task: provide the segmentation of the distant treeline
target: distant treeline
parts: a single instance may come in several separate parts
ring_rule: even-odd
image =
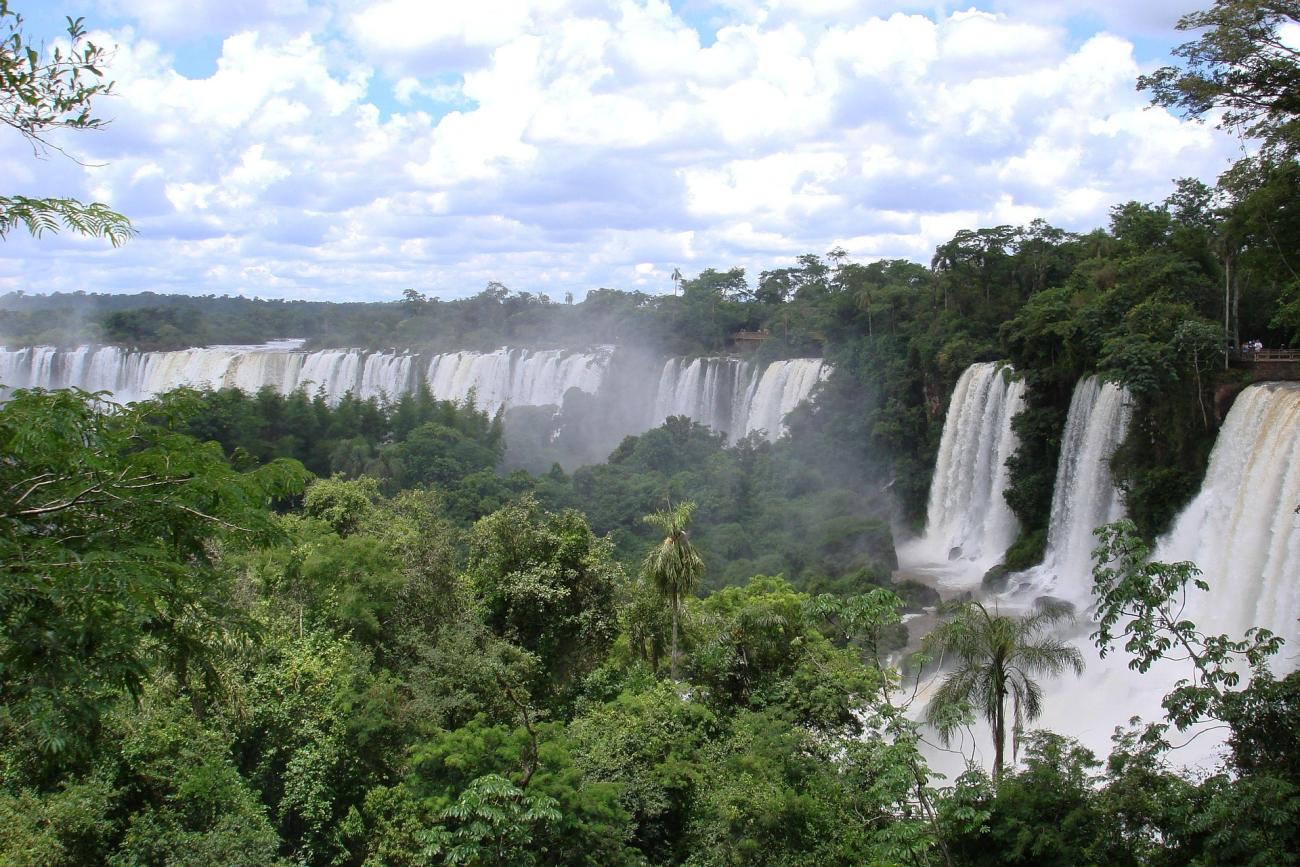
[[[221,344],[259,343],[282,337],[306,338],[308,347],[407,348],[433,350],[492,349],[502,346],[586,347],[595,344],[638,344],[673,354],[699,354],[723,351],[732,332],[761,326],[765,308],[749,294],[741,268],[722,274],[709,270],[685,284],[683,297],[601,289],[593,290],[581,303],[558,303],[543,295],[512,291],[495,282],[471,298],[443,301],[409,289],[401,301],[343,303],[254,299],[228,296],[120,295],[75,293],[44,296],[12,293],[0,297],[0,339],[11,345],[109,343],[150,350]]]

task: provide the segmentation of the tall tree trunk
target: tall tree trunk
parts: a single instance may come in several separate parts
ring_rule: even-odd
[[[1240,348],[1240,322],[1239,313],[1240,291],[1240,279],[1238,274],[1234,273],[1232,276],[1231,288],[1232,296],[1232,337],[1234,346]]]
[[[675,682],[679,680],[678,661],[678,620],[679,602],[677,594],[674,594],[672,608],[672,624],[671,663],[670,669],[672,678]]]
[[[1224,256],[1225,276],[1224,324],[1225,340],[1229,340],[1229,347],[1224,350],[1224,370],[1229,369],[1230,359],[1230,349],[1235,348],[1235,344],[1232,340],[1232,333],[1230,312],[1232,261],[1231,256]]]
[[[997,688],[996,704],[993,735],[995,752],[993,772],[993,782],[995,786],[999,785],[1003,771],[1005,740],[1005,689],[1001,680],[998,681]]]

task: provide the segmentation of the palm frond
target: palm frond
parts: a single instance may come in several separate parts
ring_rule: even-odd
[[[136,233],[128,219],[99,202],[87,204],[68,198],[53,198],[37,199],[24,196],[0,196],[0,239],[16,227],[23,226],[34,236],[39,237],[47,232],[56,234],[62,227],[86,236],[106,238],[114,247],[119,246]]]
[[[935,726],[945,744],[956,727],[953,708],[964,707],[976,710],[997,731],[1008,697],[1011,701],[1013,756],[1018,754],[1019,740],[1026,724],[1040,718],[1043,708],[1043,691],[1033,677],[1041,674],[1058,675],[1070,670],[1082,674],[1084,663],[1081,651],[1046,633],[1052,625],[1073,618],[1073,609],[1058,605],[1044,605],[1023,619],[1004,615],[977,602],[967,602],[956,609],[952,617],[935,628],[925,639],[926,650],[955,658],[957,666],[935,692],[926,711],[926,721]]]

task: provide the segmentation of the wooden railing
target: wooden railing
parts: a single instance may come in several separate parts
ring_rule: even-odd
[[[763,342],[771,337],[770,333],[765,331],[740,331],[730,335],[731,345],[737,350],[743,352],[751,352],[756,350]]]
[[[1288,350],[1264,349],[1255,351],[1242,349],[1234,357],[1243,362],[1261,363],[1266,362],[1278,362],[1282,363],[1293,362],[1300,362],[1300,350]]]

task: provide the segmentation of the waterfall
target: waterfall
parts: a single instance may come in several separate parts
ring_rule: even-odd
[[[1131,401],[1124,390],[1093,375],[1079,381],[1074,390],[1067,418],[1055,480],[1044,563],[1024,574],[1038,592],[1051,592],[1073,602],[1086,605],[1091,595],[1092,550],[1096,546],[1095,527],[1123,518],[1124,510],[1120,493],[1115,487],[1109,467],[1111,457],[1126,435],[1132,412]]]
[[[1209,591],[1189,588],[1183,616],[1205,634],[1225,634],[1238,641],[1251,626],[1265,627],[1288,641],[1274,663],[1274,672],[1280,676],[1297,668],[1300,627],[1300,516],[1295,510],[1300,504],[1300,383],[1273,382],[1247,387],[1236,399],[1219,432],[1200,491],[1157,544],[1153,559],[1165,562],[1192,561],[1201,569]],[[1088,747],[1102,753],[1107,747],[1111,729],[1135,714],[1152,721],[1165,714],[1158,701],[1178,680],[1191,675],[1190,663],[1165,659],[1141,676],[1127,668],[1128,658],[1122,648],[1102,659],[1083,636],[1073,640],[1089,660],[1085,677],[1044,682],[1046,712],[1039,725],[1077,737]],[[1180,754],[1181,762],[1211,766],[1223,740],[1211,727]]]
[[[1006,462],[1018,445],[1010,423],[1023,407],[1024,381],[1010,379],[1011,368],[1003,363],[981,363],[970,366],[959,379],[950,400],[930,492],[925,534],[909,546],[908,558],[929,563],[960,559],[970,561],[981,571],[999,562],[1018,532],[1018,524],[1003,496],[1007,477]]]
[[[735,422],[738,409],[743,414],[743,394],[751,377],[746,363],[734,358],[723,358],[669,359],[663,366],[657,385],[650,426],[661,424],[668,416],[685,415],[717,432],[730,433],[743,429],[743,420],[739,428]]]
[[[1288,641],[1273,668],[1280,675],[1298,668],[1300,633],[1300,455],[1300,382],[1251,385],[1238,396],[1218,435],[1201,490],[1156,545],[1154,558],[1163,562],[1194,561],[1202,571],[1209,592],[1189,588],[1184,616],[1203,632],[1241,639],[1251,626],[1265,627]],[[1047,553],[1043,565],[1025,574],[1040,589],[1047,587],[1077,603],[1089,598],[1093,527],[1120,517],[1123,511],[1109,472],[1109,459],[1128,427],[1132,411],[1122,390],[1089,377],[1076,386],[1063,440],[1052,505]],[[1082,652],[1088,664],[1083,677],[1044,678],[1045,711],[1037,726],[1071,735],[1100,755],[1110,748],[1112,731],[1135,715],[1151,722],[1164,716],[1160,698],[1192,670],[1186,660],[1163,660],[1142,675],[1130,670],[1122,642],[1115,652],[1101,658],[1088,636],[1095,625],[1085,616],[1076,627],[1059,635]],[[1179,755],[1182,762],[1209,767],[1223,744],[1212,728],[1188,738]],[[952,462],[958,409],[973,383],[960,383],[946,425],[940,463]],[[934,767],[950,772],[961,772],[948,753],[933,753]],[[1030,603],[1031,595],[997,600],[1013,611]],[[976,744],[988,743],[983,724],[977,722]],[[939,514],[932,488],[931,515]]]
[[[719,432],[728,433],[734,441],[760,429],[770,440],[776,440],[784,431],[784,417],[811,394],[813,387],[829,374],[830,368],[819,359],[806,358],[777,361],[764,366],[730,357],[670,359],[663,365],[658,379],[649,426],[659,425],[668,416],[684,415]]]
[[[774,362],[765,368],[745,397],[743,425],[738,417],[735,422],[736,429],[747,435],[756,431],[766,431],[769,439],[776,439],[784,430],[784,417],[809,396],[812,390],[829,372],[829,368],[819,359],[801,358]]]
[[[255,346],[218,346],[170,351],[142,352],[109,346],[63,350],[47,347],[0,349],[0,383],[5,389],[78,387],[93,391],[109,391],[120,402],[142,400],[183,385],[198,387],[237,387],[251,394],[266,386],[284,395],[303,388],[311,395],[319,391],[333,404],[349,392],[362,399],[408,394],[423,380],[435,398],[464,401],[473,394],[477,407],[492,413],[506,406],[561,406],[570,388],[597,396],[605,385],[612,346],[586,352],[508,348],[423,355],[405,352],[334,349],[304,352],[296,339]],[[805,399],[830,370],[820,359],[791,359],[762,365],[732,357],[667,360],[659,370],[649,419],[639,410],[624,433],[639,433],[673,415],[684,415],[736,438],[761,429],[773,440],[783,432],[783,417]]]
[[[575,387],[594,394],[602,382],[607,353],[583,353],[503,349],[492,352],[461,352],[433,356],[426,363],[412,353],[335,349],[305,352],[298,349],[302,341],[280,341],[258,346],[218,346],[171,351],[143,352],[107,347],[62,350],[46,347],[0,350],[0,381],[7,389],[28,387],[61,388],[74,386],[93,391],[108,390],[121,402],[142,400],[183,385],[198,387],[236,387],[252,394],[267,385],[283,395],[302,388],[311,393],[321,390],[332,404],[349,392],[362,399],[386,395],[393,398],[412,391],[422,376],[438,399],[465,400],[473,389],[480,407],[492,412],[504,405],[559,405],[567,389]]]
[[[1155,558],[1165,562],[1190,560],[1198,565],[1210,587],[1209,593],[1190,591],[1188,617],[1204,631],[1240,638],[1253,625],[1269,629],[1288,640],[1282,656],[1291,658],[1286,669],[1296,668],[1296,643],[1300,638],[1300,515],[1295,511],[1300,505],[1300,384],[1277,382],[1250,386],[1237,397],[1218,435],[1201,490],[1158,544]]]
[[[585,354],[555,350],[536,351],[503,348],[492,352],[456,352],[433,356],[426,373],[426,381],[432,394],[439,399],[466,400],[472,391],[478,407],[493,413],[504,405],[529,406],[562,405],[564,395],[571,387],[596,394],[603,380],[608,353]]]

